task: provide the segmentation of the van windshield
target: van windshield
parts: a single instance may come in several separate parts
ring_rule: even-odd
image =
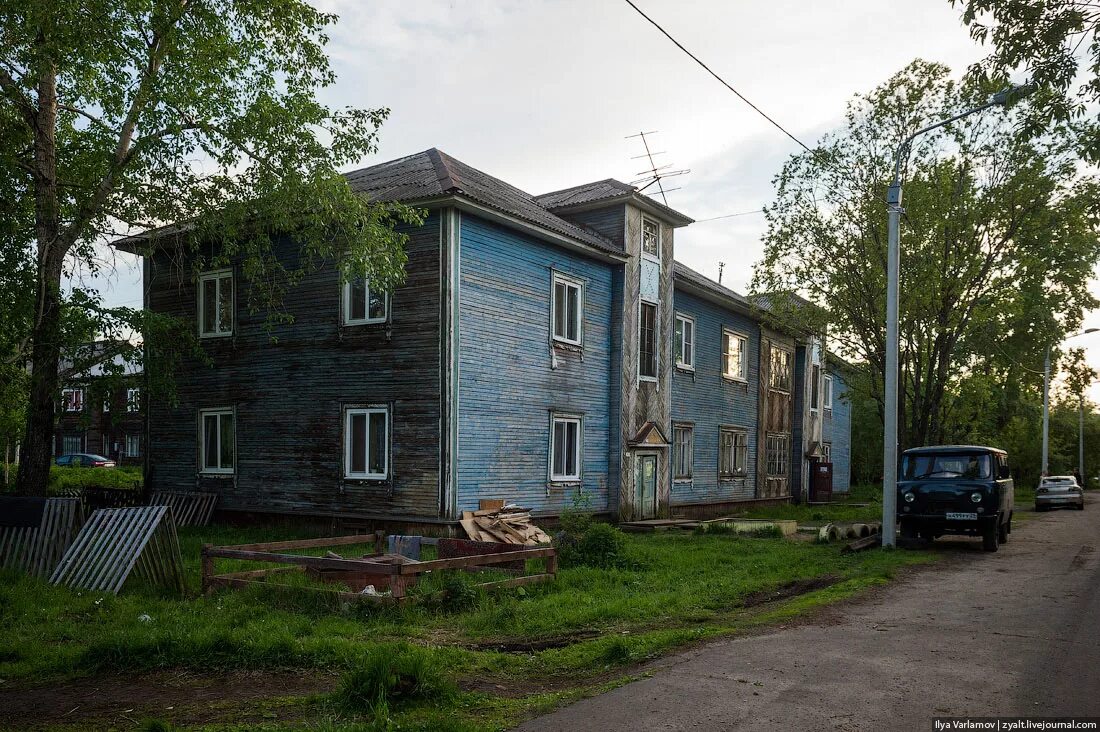
[[[987,479],[991,477],[991,465],[990,456],[985,453],[949,453],[945,454],[920,454],[903,456],[903,478],[907,480],[964,478],[971,479]]]

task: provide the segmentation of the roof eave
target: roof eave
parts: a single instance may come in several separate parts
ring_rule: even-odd
[[[664,206],[643,195],[636,192],[626,192],[622,194],[583,202],[578,204],[555,206],[549,209],[556,214],[567,213],[577,213],[609,207],[613,205],[631,203],[648,212],[671,223],[676,229],[694,223],[693,219],[669,207]]]

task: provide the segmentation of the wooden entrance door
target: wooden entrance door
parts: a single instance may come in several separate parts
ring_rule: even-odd
[[[657,511],[656,501],[657,491],[657,453],[641,453],[636,456],[635,495],[635,503],[637,515],[639,519],[655,518]]]

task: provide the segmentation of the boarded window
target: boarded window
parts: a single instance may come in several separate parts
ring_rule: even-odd
[[[747,361],[746,356],[747,340],[744,336],[729,330],[723,330],[723,375],[727,378],[739,380],[747,380]]]
[[[356,278],[344,284],[344,324],[349,325],[384,323],[388,317],[388,295],[384,292],[370,287],[369,283],[363,278]]]
[[[230,474],[234,471],[235,459],[235,428],[233,411],[228,408],[202,410],[200,413],[201,431],[201,460],[202,472],[224,474]]]
[[[780,477],[788,475],[790,468],[790,437],[786,435],[771,434],[767,436],[766,453],[767,475],[771,477]]]
[[[660,228],[657,222],[643,218],[642,229],[642,255],[655,259],[659,261],[661,254]]]
[[[383,406],[371,408],[356,408],[346,410],[345,438],[346,442],[345,467],[345,477],[378,480],[388,479],[389,453],[389,410]]]
[[[675,479],[691,479],[693,475],[693,427],[686,425],[674,426],[673,435],[673,470]]]
[[[719,428],[719,479],[728,479],[745,475],[747,467],[747,433],[743,430],[728,428]]]
[[[679,368],[694,369],[694,330],[695,324],[692,318],[677,314],[675,330],[675,363]]]
[[[552,417],[551,449],[551,463],[550,478],[554,481],[580,480],[581,443],[581,419],[576,417],[555,416]]]
[[[199,310],[200,336],[207,337],[231,335],[233,328],[233,280],[231,270],[204,273],[199,276]]]
[[[642,303],[640,311],[639,376],[643,378],[656,379],[658,372],[657,356],[658,350],[657,314],[658,310],[657,305],[649,303]]]
[[[552,330],[554,339],[572,344],[580,345],[581,340],[583,313],[583,289],[580,283],[555,275],[553,280],[552,305]]]

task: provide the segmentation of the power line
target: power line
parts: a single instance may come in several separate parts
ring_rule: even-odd
[[[754,210],[728,214],[702,219],[698,219],[693,223],[699,223],[734,217],[738,217],[752,214],[763,213],[765,209],[757,209]]]
[[[813,153],[813,150],[749,100],[678,41],[659,24],[645,13],[631,0],[625,0],[633,9],[712,76],[764,118],[788,137],[808,152]]]

